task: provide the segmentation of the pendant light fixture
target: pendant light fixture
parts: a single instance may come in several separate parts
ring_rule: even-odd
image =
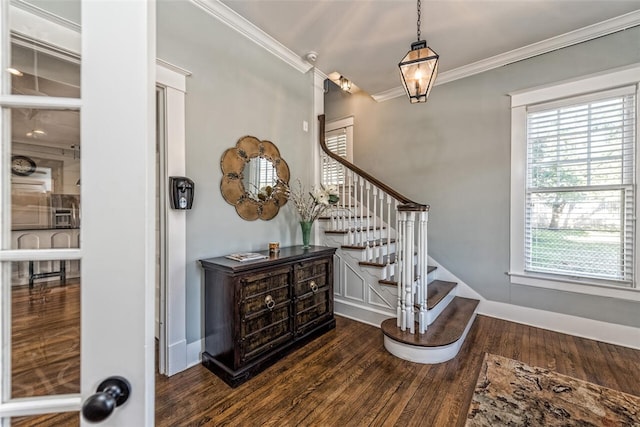
[[[411,103],[425,103],[437,76],[439,55],[429,47],[427,45],[426,41],[420,39],[421,35],[421,0],[417,0],[417,41],[411,44],[411,49],[404,57],[399,64],[400,71],[404,88]]]
[[[351,89],[351,81],[341,75],[339,79],[339,85],[342,91],[349,92]]]

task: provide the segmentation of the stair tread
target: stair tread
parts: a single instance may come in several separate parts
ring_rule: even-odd
[[[427,309],[430,310],[432,309],[439,303],[457,286],[457,282],[451,282],[439,280],[434,280],[428,284],[427,291]]]
[[[396,257],[396,253],[391,253],[393,254],[383,256],[381,262],[369,261],[360,261],[359,264],[361,265],[379,267],[384,267],[388,264],[392,264],[395,263]]]
[[[376,227],[371,226],[369,227],[362,227],[362,229],[356,228],[358,227],[353,227],[349,229],[335,230],[325,230],[323,231],[327,234],[346,234],[350,232],[369,231],[385,229],[387,228],[385,227],[376,226]]]
[[[388,242],[393,243],[395,243],[395,239],[389,239],[391,240],[383,239],[382,240],[378,239],[377,240],[369,241],[368,243],[368,247],[373,247],[386,245]],[[363,245],[342,245],[341,248],[344,249],[354,249],[363,250],[367,248],[367,246]]]
[[[422,347],[439,347],[449,345],[459,340],[462,336],[469,322],[472,318],[480,301],[461,297],[455,297],[448,305],[433,323],[429,326],[424,334],[417,333],[418,329],[418,324],[415,325],[416,333],[412,334],[407,330],[403,331],[397,327],[397,322],[396,318],[386,320],[382,323],[381,328],[384,334],[394,340],[405,344]]]
[[[398,283],[395,278],[395,274],[388,279],[380,279],[379,282],[380,284],[393,286],[397,286]],[[437,266],[428,266],[427,269],[427,273],[429,274],[436,269],[437,269]]]

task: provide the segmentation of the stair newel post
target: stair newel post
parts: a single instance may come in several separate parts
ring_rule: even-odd
[[[406,213],[406,222],[403,243],[403,264],[404,288],[405,290],[404,299],[406,322],[409,328],[411,334],[415,334],[414,305],[414,258],[413,254],[415,241],[414,231],[415,219],[415,212],[410,211]]]
[[[423,211],[419,213],[418,246],[418,272],[419,302],[420,307],[419,316],[419,330],[422,335],[427,331],[427,311],[428,263],[427,230],[428,212]]]
[[[406,214],[397,210],[397,205],[396,208],[396,228],[397,232],[396,241],[396,264],[396,271],[394,272],[397,282],[398,292],[398,310],[397,320],[398,326],[402,331],[406,331],[406,309],[404,301],[405,294],[404,285],[405,281],[403,275],[404,267],[403,262],[403,246],[402,244],[405,233],[406,219]]]

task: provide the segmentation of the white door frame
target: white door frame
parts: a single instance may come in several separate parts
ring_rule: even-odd
[[[164,363],[160,366],[160,372],[170,376],[183,370],[188,367],[186,331],[186,217],[190,211],[169,209],[166,198],[160,197],[162,208],[160,214],[164,219],[165,228],[161,230],[161,249],[164,253],[165,264],[162,268],[160,288],[160,351],[165,353],[158,358]],[[184,176],[186,172],[185,153],[185,111],[186,77],[192,73],[158,58],[156,62],[156,83],[165,89],[165,146],[160,165],[163,169],[159,174],[166,179],[158,188],[166,195],[167,190],[166,181],[169,176]]]

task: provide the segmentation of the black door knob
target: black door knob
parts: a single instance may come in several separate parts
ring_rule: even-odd
[[[131,388],[130,384],[124,377],[114,376],[108,378],[99,385],[95,394],[89,397],[84,403],[82,409],[82,414],[85,419],[90,422],[100,422],[108,418],[115,408],[126,402],[130,394]]]

